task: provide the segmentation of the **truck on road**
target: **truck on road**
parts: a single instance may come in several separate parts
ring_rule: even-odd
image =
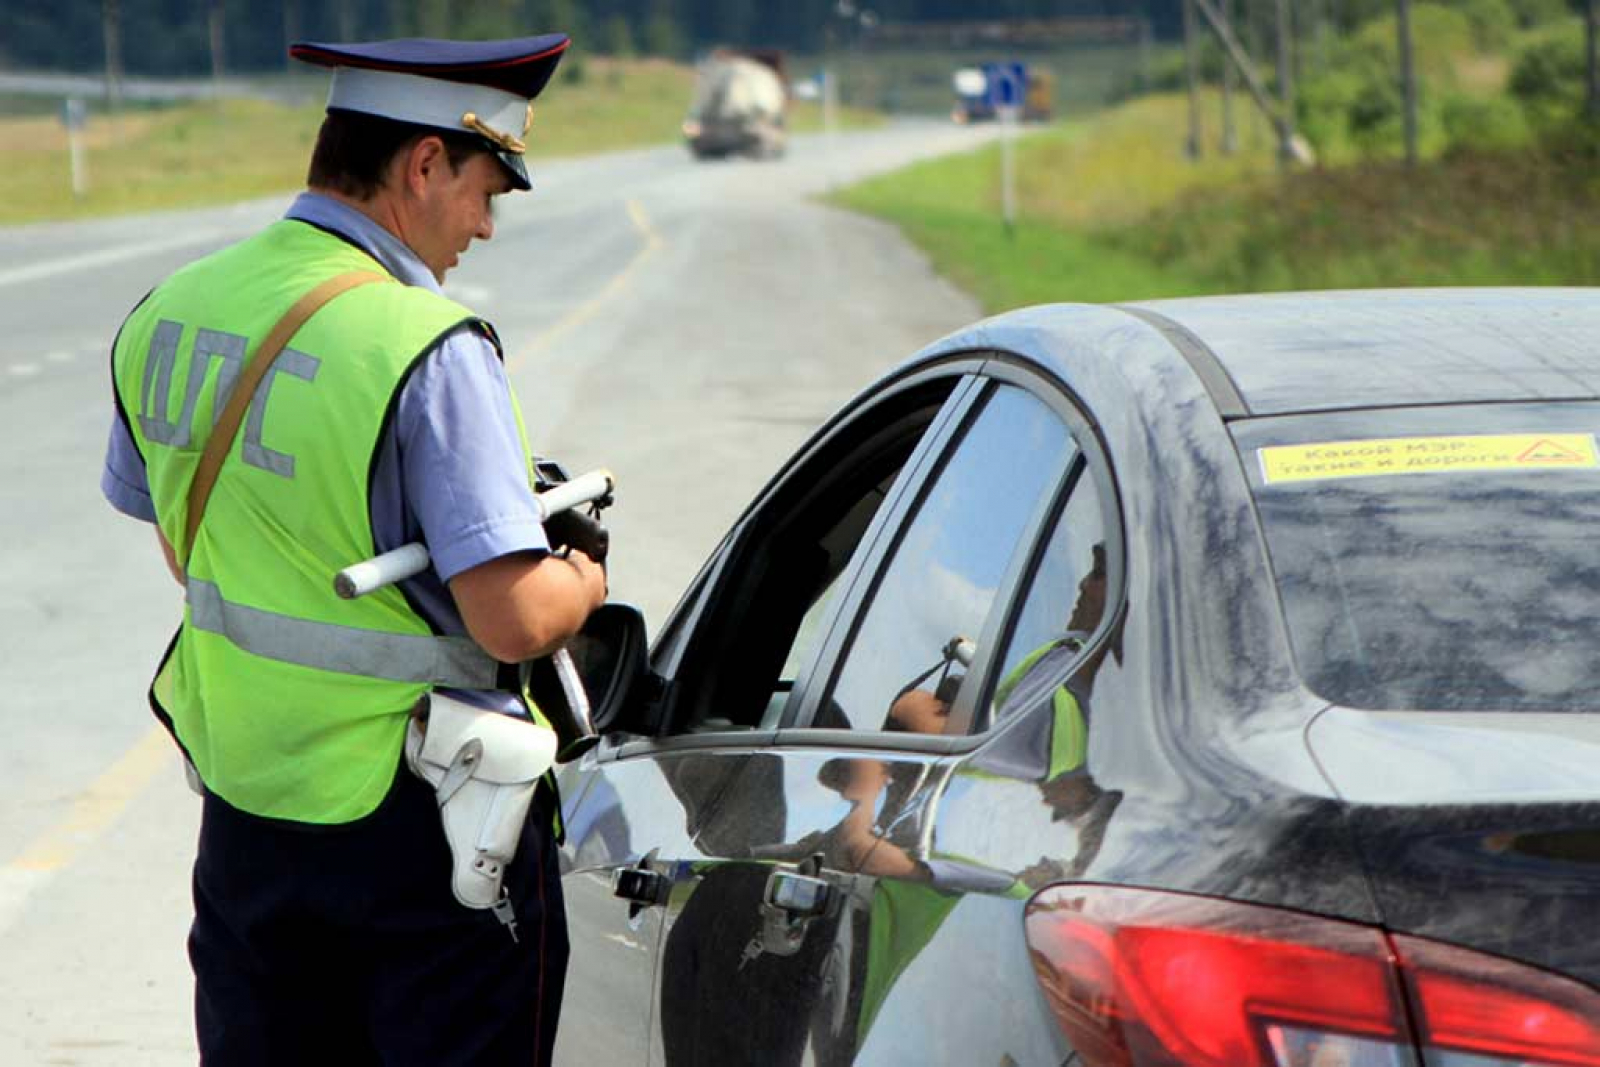
[[[954,121],[961,123],[988,121],[999,117],[1003,107],[1010,106],[1017,108],[1017,116],[1026,121],[1049,121],[1054,112],[1054,78],[1051,72],[1036,66],[1014,61],[985,63],[980,66],[956,70],[952,80],[956,101],[952,114]]]
[[[765,160],[781,156],[786,148],[789,95],[782,53],[768,50],[722,50],[713,53],[700,64],[693,101],[682,127],[689,149],[697,159],[716,158],[737,154]]]

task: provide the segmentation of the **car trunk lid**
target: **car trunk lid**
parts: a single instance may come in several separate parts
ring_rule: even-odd
[[[1600,989],[1600,941],[1592,937],[1595,916],[1600,913],[1600,716],[1585,714],[1406,712],[1375,712],[1332,707],[1317,718],[1306,735],[1313,754],[1349,809],[1349,820],[1369,876],[1378,912],[1387,928],[1475,949],[1564,973]]]

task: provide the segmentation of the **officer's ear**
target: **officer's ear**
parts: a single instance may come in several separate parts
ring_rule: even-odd
[[[396,154],[393,171],[404,191],[414,197],[420,198],[426,195],[429,185],[450,169],[449,157],[442,139],[436,135],[424,134],[411,141]]]

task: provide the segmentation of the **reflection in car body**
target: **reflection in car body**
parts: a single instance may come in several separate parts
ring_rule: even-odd
[[[654,642],[595,680],[603,740],[561,771],[574,968],[560,1057],[620,1063],[983,1063],[1233,1067],[1475,1067],[1503,1063],[1600,1065],[1600,707],[1600,565],[1590,532],[1600,527],[1600,295],[1591,290],[1362,291],[1031,308],[984,321],[930,346],[861,394],[791,459],[735,524]]]

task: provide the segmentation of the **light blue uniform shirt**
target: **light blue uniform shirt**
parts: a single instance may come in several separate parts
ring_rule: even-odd
[[[464,636],[466,628],[444,582],[467,569],[512,552],[549,550],[532,491],[505,370],[492,345],[476,331],[462,328],[443,339],[420,362],[402,388],[395,415],[379,445],[370,488],[371,528],[379,553],[416,540],[428,545],[434,568],[400,584],[412,605],[440,633]],[[401,282],[440,291],[432,273],[406,245],[367,216],[331,198],[310,192],[299,195],[285,216],[310,223],[366,251]],[[112,422],[101,489],[110,503],[125,514],[154,524],[156,518],[144,463],[120,414]],[[456,693],[476,705],[521,711],[517,698],[501,693]]]

